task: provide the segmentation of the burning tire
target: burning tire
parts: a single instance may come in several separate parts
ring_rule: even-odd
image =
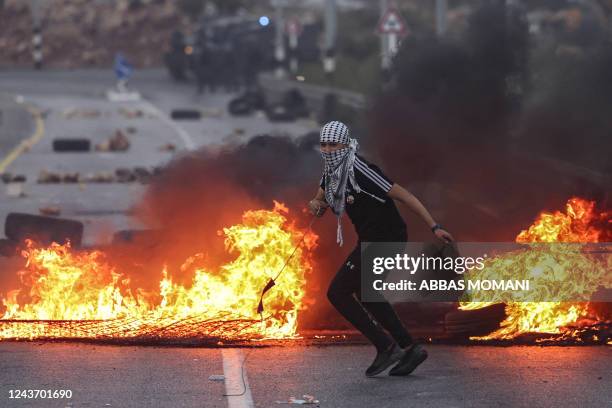
[[[18,246],[15,242],[8,239],[0,239],[0,256],[9,257],[16,255],[17,253]]]
[[[237,98],[230,101],[228,105],[228,110],[230,114],[237,116],[250,114],[252,112],[253,108],[250,102],[244,98]]]
[[[297,118],[304,118],[309,116],[310,112],[307,106],[306,100],[300,91],[296,89],[291,89],[284,94],[282,105],[291,111],[293,116]]]
[[[171,118],[175,120],[197,120],[201,119],[201,113],[199,110],[191,109],[176,109],[171,111]]]
[[[506,316],[505,309],[505,304],[497,303],[480,309],[466,310],[459,310],[447,313],[445,317],[445,329],[447,333],[457,337],[480,336],[485,335],[499,328],[499,323],[504,320]]]
[[[86,152],[90,151],[91,143],[89,139],[81,138],[76,139],[54,139],[52,144],[54,152]]]
[[[253,110],[263,110],[266,106],[266,102],[264,94],[259,90],[247,90],[242,97],[242,99],[246,100],[251,106]]]
[[[270,107],[266,112],[267,116],[270,121],[282,122],[287,121],[287,122],[294,121],[296,118],[292,111],[291,111],[285,106],[281,104],[277,104]]]
[[[158,245],[162,242],[164,234],[162,230],[120,230],[113,235],[112,244],[137,244],[146,247],[150,247],[152,248]]]
[[[79,221],[21,213],[9,213],[5,222],[5,234],[8,239],[18,243],[22,242],[26,239],[31,239],[44,245],[50,245],[52,242],[63,243],[70,240],[72,247],[78,247],[81,245],[84,227],[83,223]]]

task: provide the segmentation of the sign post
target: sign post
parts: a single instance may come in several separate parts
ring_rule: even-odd
[[[399,49],[399,42],[400,38],[408,34],[408,30],[405,22],[398,10],[392,7],[389,7],[380,19],[377,30],[379,34],[385,36],[387,39],[387,49],[383,50],[382,55],[382,66],[383,70],[389,69],[392,57],[396,55]]]
[[[122,53],[116,53],[115,57],[114,66],[113,68],[117,79],[116,88],[107,90],[107,96],[110,101],[124,102],[129,101],[137,101],[141,99],[140,94],[135,91],[129,90],[127,84],[134,70],[133,66],[130,64]]]
[[[324,25],[325,31],[322,57],[323,67],[327,81],[331,84],[336,67],[335,51],[336,47],[337,29],[337,7],[336,0],[325,0],[324,11]]]
[[[32,23],[33,27],[32,34],[32,55],[34,66],[37,70],[41,69],[43,64],[43,56],[42,33],[41,26],[43,1],[39,0],[30,0],[30,8],[32,16]]]
[[[290,58],[289,65],[291,73],[294,74],[297,72],[298,68],[297,50],[298,44],[298,38],[302,31],[302,26],[297,18],[294,17],[289,19],[286,24],[285,30],[288,36],[289,47],[290,51]]]

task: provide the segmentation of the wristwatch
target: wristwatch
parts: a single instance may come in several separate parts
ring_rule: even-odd
[[[441,225],[439,224],[435,224],[435,225],[431,227],[431,228],[432,233],[436,233],[434,232],[439,229],[443,229]]]

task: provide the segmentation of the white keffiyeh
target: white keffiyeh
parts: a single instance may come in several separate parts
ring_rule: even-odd
[[[350,182],[355,192],[359,193],[361,190],[355,179],[354,169],[355,155],[359,146],[357,140],[349,138],[349,132],[347,127],[343,123],[336,121],[332,121],[323,126],[320,135],[320,141],[327,143],[336,143],[349,145],[347,147],[331,152],[321,152],[324,162],[325,197],[327,202],[337,217],[338,222],[337,233],[337,242],[341,247],[343,242],[341,218],[345,210],[347,183]]]

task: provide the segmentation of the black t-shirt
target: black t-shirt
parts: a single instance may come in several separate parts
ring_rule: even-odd
[[[394,183],[375,165],[368,162],[360,156],[356,155],[354,169],[356,181],[362,192],[356,193],[349,180],[347,184],[346,201],[346,212],[354,225],[360,241],[396,241],[398,236],[406,233],[406,226],[393,200],[387,194]],[[320,187],[325,190],[325,178],[321,177]],[[373,195],[384,201],[384,203],[371,196]]]

